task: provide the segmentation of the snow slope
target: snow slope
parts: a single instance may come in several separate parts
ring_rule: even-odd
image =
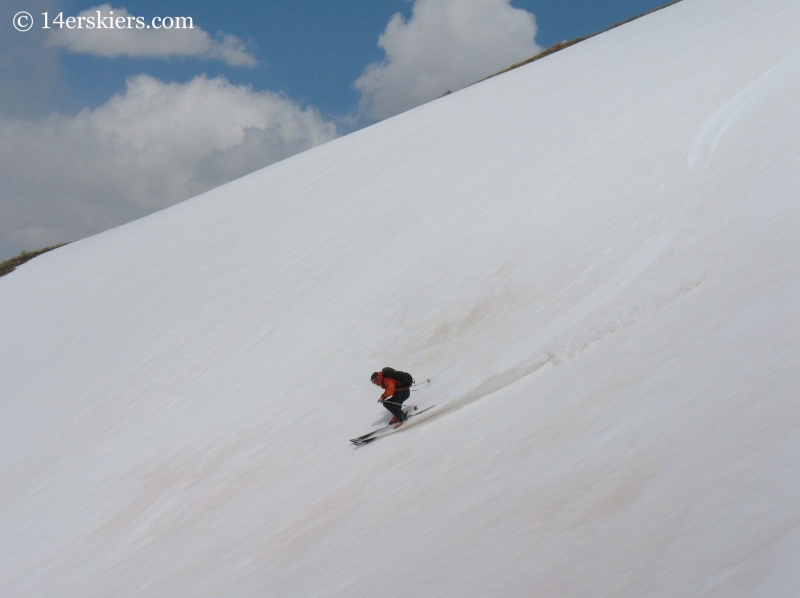
[[[41,256],[0,281],[0,595],[9,597],[344,596],[794,597],[800,592],[800,251],[800,4],[793,0],[688,0],[543,59],[265,169],[160,213]],[[435,381],[411,402],[436,408],[398,432],[360,449],[347,440],[387,421],[368,374],[387,364]]]

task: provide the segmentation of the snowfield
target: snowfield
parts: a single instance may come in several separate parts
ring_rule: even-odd
[[[598,37],[254,173],[162,212],[38,257],[0,281],[0,595],[6,597],[164,597],[457,596],[794,598],[800,594],[800,3],[795,0],[686,0]],[[389,421],[368,375],[386,364],[434,381],[408,403],[436,407],[385,438],[358,449],[347,441]]]

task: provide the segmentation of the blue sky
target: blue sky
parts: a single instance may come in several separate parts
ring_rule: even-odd
[[[102,38],[95,32],[41,30],[42,12],[75,16],[105,3],[80,0],[0,0],[0,176],[8,183],[0,195],[0,259],[25,249],[92,234],[175,203],[285,157],[407,109],[473,81],[562,40],[588,35],[664,4],[665,0],[326,0],[207,2],[190,1],[116,0],[107,3],[114,10],[141,17],[189,16],[195,24],[194,37],[146,37],[136,30],[124,38]],[[13,15],[22,10],[32,13],[35,27],[24,33],[12,27]],[[158,129],[149,126],[155,122],[170,123]]]

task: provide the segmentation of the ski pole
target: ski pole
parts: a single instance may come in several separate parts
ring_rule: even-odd
[[[431,382],[431,379],[429,378],[421,382],[413,384],[410,388],[413,388],[420,385]]]
[[[394,402],[392,401],[385,400],[383,401],[384,405],[386,403],[400,406],[411,407],[416,411],[418,409],[417,406],[411,405],[404,405],[401,403]]]

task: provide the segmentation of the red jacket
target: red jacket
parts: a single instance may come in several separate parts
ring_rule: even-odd
[[[374,383],[384,389],[385,389],[384,393],[381,396],[381,400],[387,399],[393,396],[400,386],[399,382],[393,379],[389,378],[385,378],[382,373],[380,373]]]

